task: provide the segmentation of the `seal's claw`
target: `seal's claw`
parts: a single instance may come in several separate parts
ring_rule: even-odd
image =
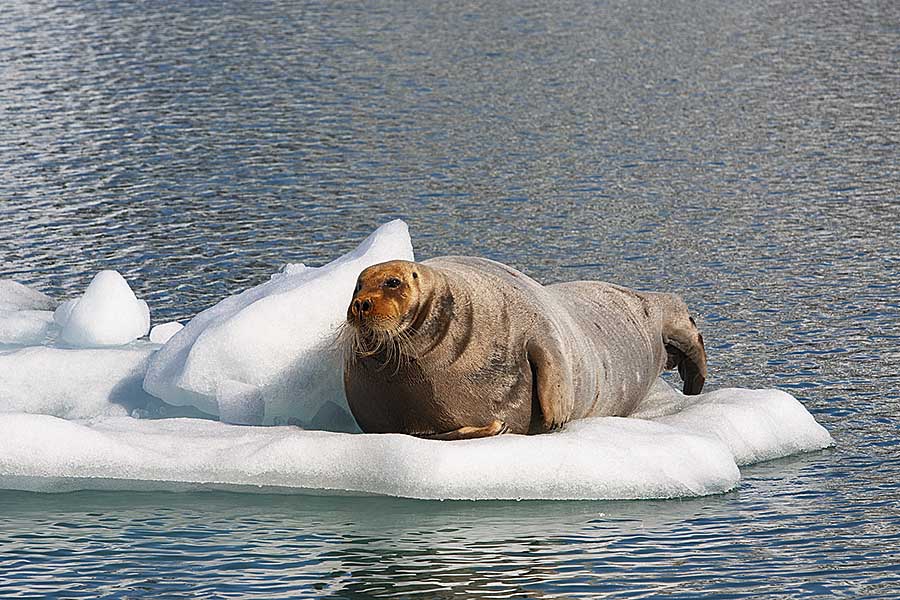
[[[452,431],[435,434],[427,434],[420,436],[427,439],[440,440],[451,440],[474,439],[499,435],[508,431],[508,427],[505,422],[498,420],[494,420],[489,425],[482,427],[463,427]]]

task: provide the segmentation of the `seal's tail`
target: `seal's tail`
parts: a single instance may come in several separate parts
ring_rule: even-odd
[[[701,393],[707,374],[707,358],[702,335],[697,327],[693,318],[689,314],[686,306],[680,298],[672,297],[674,301],[663,320],[663,335],[667,358],[666,369],[678,368],[679,373],[684,383],[683,393],[687,395],[695,395]]]

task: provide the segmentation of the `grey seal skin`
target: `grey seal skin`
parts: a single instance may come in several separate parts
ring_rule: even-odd
[[[402,433],[437,439],[467,439],[509,432],[532,435],[553,430],[572,420],[593,416],[627,416],[635,410],[663,369],[679,368],[686,394],[699,394],[706,378],[706,357],[702,337],[683,300],[672,294],[640,292],[604,282],[582,281],[542,285],[513,268],[486,258],[447,256],[422,262],[392,261],[369,267],[360,274],[341,335],[345,349],[344,384],[350,409],[364,433]]]

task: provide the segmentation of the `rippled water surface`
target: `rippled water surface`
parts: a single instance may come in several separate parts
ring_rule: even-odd
[[[154,321],[187,318],[225,296],[262,280],[286,262],[321,263],[352,247],[378,224],[398,216],[409,222],[418,257],[455,253],[486,255],[513,265],[546,282],[585,277],[680,293],[700,315],[710,357],[709,387],[775,385],[795,394],[835,436],[835,449],[746,468],[738,490],[723,496],[667,502],[587,503],[432,503],[395,500],[196,494],[85,493],[48,495],[0,492],[0,596],[129,597],[652,597],[814,597],[883,598],[900,596],[900,130],[900,5],[896,2],[617,2],[575,3],[343,2],[126,3],[120,2],[5,2],[0,27],[0,272],[61,298],[77,293],[100,268],[117,268],[150,303]]]

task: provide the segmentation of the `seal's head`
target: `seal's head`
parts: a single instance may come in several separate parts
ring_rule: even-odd
[[[411,326],[414,321],[421,303],[422,291],[422,266],[412,262],[397,260],[374,265],[364,270],[359,276],[347,313],[348,323],[358,330],[396,335],[401,334]]]
[[[348,359],[355,360],[360,358],[377,357],[379,362],[386,364],[396,361],[399,365],[415,356],[416,333],[430,313],[435,282],[440,279],[439,274],[419,263],[397,260],[374,265],[364,270],[359,276],[347,313],[347,318],[339,339]]]

